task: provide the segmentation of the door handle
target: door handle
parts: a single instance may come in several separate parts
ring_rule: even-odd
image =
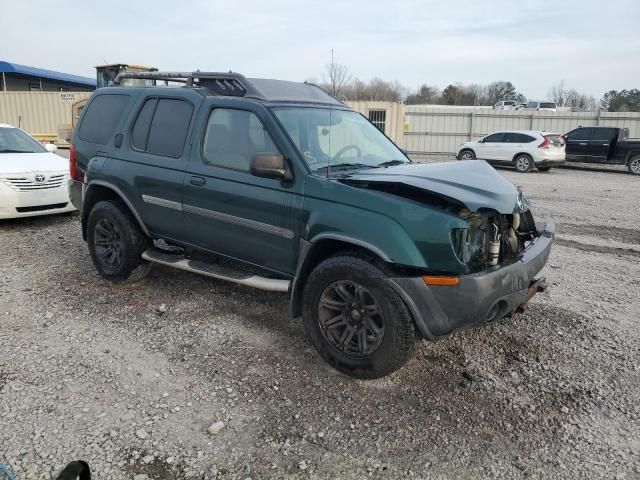
[[[586,143],[582,143],[582,142],[578,144],[581,146],[585,146],[588,144]]]
[[[190,184],[194,186],[201,186],[205,185],[206,182],[204,178],[195,176],[192,176],[190,179]]]
[[[609,144],[607,143],[604,143],[600,145],[604,146],[609,146]]]

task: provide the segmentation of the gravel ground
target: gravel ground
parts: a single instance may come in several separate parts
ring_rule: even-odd
[[[330,370],[308,345],[299,322],[289,317],[287,295],[265,293],[157,266],[140,284],[116,287],[97,276],[80,235],[78,214],[0,222],[0,456],[19,479],[48,479],[71,460],[86,459],[99,479],[192,478],[389,478],[466,479],[471,478],[640,479],[640,227],[636,211],[640,200],[640,179],[617,172],[562,170],[522,175],[505,169],[499,172],[522,187],[534,204],[537,217],[552,216],[560,223],[558,239],[545,272],[551,288],[535,298],[525,314],[482,328],[463,331],[435,343],[422,343],[408,366],[385,379],[359,382]]]

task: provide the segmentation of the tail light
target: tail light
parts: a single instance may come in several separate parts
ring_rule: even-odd
[[[81,170],[77,167],[76,160],[76,152],[75,145],[71,143],[69,151],[69,174],[72,179],[80,181],[84,181],[84,176]]]
[[[549,149],[550,143],[547,137],[542,137],[544,138],[543,142],[539,145],[538,144],[538,148],[543,149]]]

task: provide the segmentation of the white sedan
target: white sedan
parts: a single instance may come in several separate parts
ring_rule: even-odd
[[[6,124],[0,124],[0,219],[24,217],[67,212],[75,210],[69,199],[67,188],[68,172],[68,161],[52,152],[57,148],[51,145],[44,146],[22,130]]]
[[[524,173],[536,168],[541,171],[548,171],[551,167],[563,164],[565,160],[565,142],[560,134],[529,130],[509,130],[495,132],[475,141],[466,142],[459,147],[457,155],[458,160],[468,160],[481,159],[495,165],[512,166],[518,171]]]

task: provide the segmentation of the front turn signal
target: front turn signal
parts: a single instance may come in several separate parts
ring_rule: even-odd
[[[459,277],[449,276],[423,276],[422,278],[426,285],[449,286],[454,286],[458,285],[460,280]]]

